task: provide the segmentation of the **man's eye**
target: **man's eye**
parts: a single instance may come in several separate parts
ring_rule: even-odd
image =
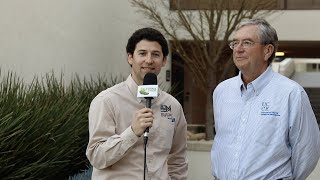
[[[242,43],[246,46],[249,46],[253,43],[249,41],[245,41]]]

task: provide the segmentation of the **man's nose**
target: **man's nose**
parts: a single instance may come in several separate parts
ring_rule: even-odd
[[[242,43],[237,44],[239,45],[234,46],[234,51],[243,51],[244,49]]]
[[[146,57],[146,58],[145,62],[148,63],[152,63],[153,61],[151,53],[150,55],[149,53]]]

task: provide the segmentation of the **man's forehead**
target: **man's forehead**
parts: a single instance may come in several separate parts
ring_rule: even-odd
[[[162,49],[160,44],[156,41],[149,41],[144,40],[140,41],[139,43],[137,43],[136,47],[136,51],[145,51],[158,52],[162,52]]]
[[[253,25],[247,25],[242,27],[236,31],[233,39],[235,40],[238,39],[243,40],[247,40],[258,39],[259,37],[258,30],[257,26]]]

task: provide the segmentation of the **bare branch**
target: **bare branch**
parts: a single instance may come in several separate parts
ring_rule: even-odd
[[[256,17],[262,18],[274,13],[277,5],[277,0],[199,0],[195,1],[167,0],[131,0],[132,6],[136,8],[138,12],[145,16],[151,22],[147,22],[160,30],[161,30],[169,37],[170,43],[173,51],[179,54],[197,86],[202,89],[210,99],[212,91],[219,81],[224,80],[230,72],[230,68],[234,68],[231,56],[233,55],[228,47],[228,43],[237,25],[244,19]]]

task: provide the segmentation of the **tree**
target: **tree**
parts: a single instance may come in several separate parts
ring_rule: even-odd
[[[206,96],[205,113],[206,111],[206,127],[207,139],[213,139],[214,133],[214,125],[212,105],[212,92],[219,82],[227,78],[227,75],[234,66],[231,58],[232,54],[228,46],[230,36],[242,19],[257,17],[262,18],[274,13],[277,6],[277,0],[186,0],[182,1],[178,0],[131,0],[132,5],[149,20],[148,24],[164,32],[169,38],[172,50],[178,53],[183,60],[186,67],[191,74],[193,80],[196,84]]]

